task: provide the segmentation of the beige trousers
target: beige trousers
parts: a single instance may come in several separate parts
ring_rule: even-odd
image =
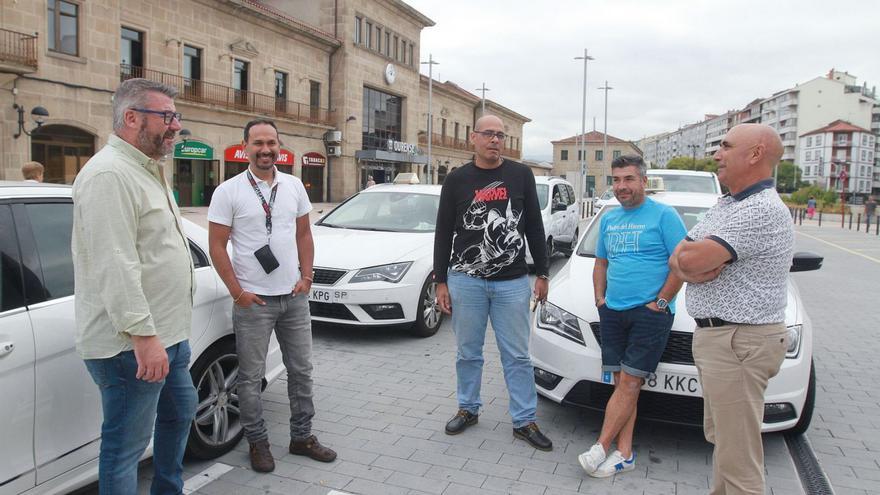
[[[734,325],[696,329],[693,342],[693,353],[703,391],[704,405],[704,433],[707,440],[714,445],[712,495],[764,494],[764,461],[761,431],[764,409],[764,395],[769,379],[777,374],[784,359],[787,346],[787,335],[784,323],[761,325]]]

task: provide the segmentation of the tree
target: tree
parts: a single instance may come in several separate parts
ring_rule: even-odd
[[[783,161],[779,163],[777,171],[777,190],[780,192],[784,192],[789,193],[797,190],[806,185],[801,179],[801,169],[789,161]]]
[[[711,158],[699,158],[695,160],[691,157],[679,156],[671,159],[667,162],[666,169],[692,170],[713,172],[717,172],[717,163]]]

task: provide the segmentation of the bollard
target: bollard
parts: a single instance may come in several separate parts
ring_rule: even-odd
[[[820,209],[818,219],[818,226],[821,227],[822,221],[822,212]]]
[[[852,223],[853,217],[852,213],[850,213],[849,218],[849,222],[848,227],[850,231],[852,228]]]
[[[861,214],[860,212],[857,216],[856,228],[857,232],[860,231],[860,226]]]
[[[805,210],[801,209],[800,211],[800,215],[799,224],[802,225],[805,214]]]

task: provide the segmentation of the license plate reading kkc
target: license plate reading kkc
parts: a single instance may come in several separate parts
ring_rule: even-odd
[[[648,390],[694,396],[701,396],[702,392],[698,377],[691,375],[657,372],[656,376],[646,381],[642,388]]]

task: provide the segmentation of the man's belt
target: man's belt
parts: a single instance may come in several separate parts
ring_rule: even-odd
[[[729,322],[725,320],[718,318],[695,318],[696,325],[701,328],[708,327],[716,327],[732,325],[737,325],[737,323]]]

